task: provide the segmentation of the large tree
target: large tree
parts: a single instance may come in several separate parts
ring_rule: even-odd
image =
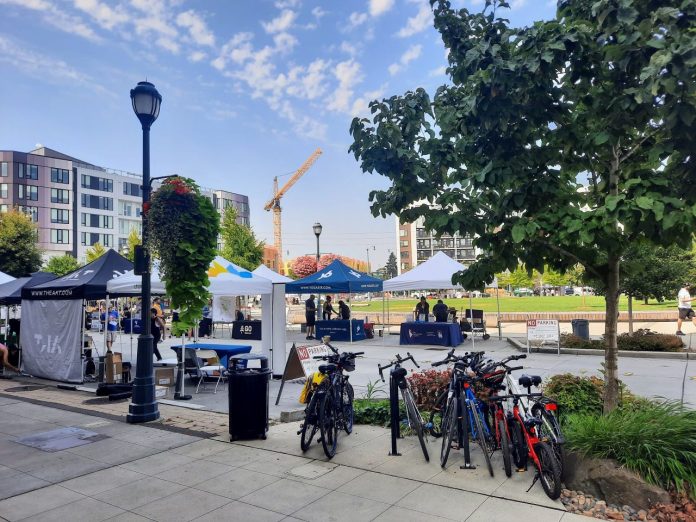
[[[300,256],[292,261],[291,266],[292,273],[298,278],[303,278],[308,276],[317,272],[317,265],[316,258],[312,256]]]
[[[52,273],[58,276],[64,275],[78,269],[80,265],[76,258],[69,254],[54,256],[49,259],[44,266],[44,270]]]
[[[398,274],[398,270],[397,259],[394,252],[390,252],[387,262],[385,266],[385,277],[388,279],[396,277]]]
[[[26,276],[40,269],[42,262],[41,251],[38,246],[37,227],[25,213],[13,210],[5,213],[0,213],[0,271],[15,277],[21,277]]]
[[[237,212],[235,208],[230,206],[224,212],[220,229],[220,234],[222,241],[222,249],[219,251],[221,256],[243,268],[250,270],[256,269],[263,261],[264,242],[257,240],[253,231],[250,227],[237,223]]]
[[[541,270],[547,265],[563,272],[577,264],[606,285],[605,412],[618,405],[617,321],[621,258],[630,244],[642,237],[664,245],[677,243],[687,247],[696,224],[696,139],[696,33],[696,0],[559,0],[556,19],[514,29],[504,17],[508,1],[486,0],[483,13],[453,10],[448,0],[432,0],[435,26],[448,50],[450,84],[439,87],[433,99],[422,89],[370,104],[372,119],[354,119],[350,128],[354,141],[350,148],[364,171],[381,173],[392,181],[388,189],[370,193],[374,215],[398,214],[405,223],[424,217],[426,228],[442,233],[467,233],[475,237],[474,243],[483,253],[475,263],[454,278],[470,289],[491,281],[495,272],[516,268],[519,261],[527,268]]]
[[[137,246],[142,245],[142,239],[136,228],[132,228],[129,233],[127,240],[128,251],[125,257],[130,261],[134,263],[135,255],[135,251]]]
[[[86,262],[90,263],[94,261],[106,253],[108,249],[107,249],[100,243],[96,241],[86,252]]]

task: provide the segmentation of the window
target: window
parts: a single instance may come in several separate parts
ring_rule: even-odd
[[[135,214],[133,210],[134,205],[132,203],[123,201],[119,201],[119,215],[130,217],[131,216],[135,216]]]
[[[27,200],[38,201],[38,187],[34,186],[18,184],[18,198]]]
[[[51,168],[51,182],[58,183],[69,184],[69,171],[64,169]]]
[[[81,224],[87,227],[113,229],[113,218],[112,216],[96,214],[82,213],[81,216]]]
[[[113,180],[90,175],[82,174],[81,179],[81,184],[82,188],[84,188],[109,192],[113,192]]]
[[[401,259],[407,259],[409,256],[409,252],[408,251],[404,251],[400,252]]]
[[[109,247],[113,246],[113,236],[110,234],[104,234],[83,232],[81,234],[81,244],[85,246],[92,246],[96,243],[99,243],[105,247]]]
[[[20,206],[19,205],[18,210],[26,214],[31,218],[33,222],[38,222],[38,207],[28,206]]]
[[[18,170],[19,168],[18,174],[19,178],[23,178],[27,179],[38,180],[38,165],[30,165],[22,163],[18,163]]]
[[[126,236],[130,234],[131,230],[136,230],[139,235],[141,235],[141,230],[142,226],[140,221],[137,221],[120,219],[118,221],[118,234]]]
[[[51,223],[69,224],[69,219],[70,211],[66,209],[61,209],[51,208]]]
[[[56,244],[69,244],[69,230],[57,229],[51,229],[51,243]]]
[[[9,205],[5,204],[0,204],[0,213],[7,212],[9,211]]]
[[[407,231],[405,229],[401,228],[399,231],[399,235],[400,237],[404,237],[407,236]]]
[[[0,162],[0,177],[8,177],[8,162]]]
[[[51,188],[51,203],[69,204],[69,198],[70,200],[69,194],[70,194],[69,190],[63,189],[57,189]]]
[[[418,240],[417,241],[417,248],[420,249],[430,249],[431,247],[431,240],[427,239],[427,240],[420,239]]]
[[[401,240],[400,242],[400,246],[403,247],[408,247],[409,245],[409,241],[407,240]]]
[[[5,184],[0,184],[0,198],[6,198],[10,197],[7,195],[9,194],[8,189],[8,184],[4,183]]]
[[[85,208],[91,208],[105,210],[113,210],[113,199],[108,197],[91,195],[82,193],[81,196],[81,206]]]
[[[123,182],[123,194],[126,195],[134,196],[138,197],[142,197],[142,190],[140,185],[135,183]]]

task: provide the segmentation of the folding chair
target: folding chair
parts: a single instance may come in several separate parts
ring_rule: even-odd
[[[486,330],[486,322],[484,318],[484,311],[475,309],[465,309],[465,315],[464,324],[462,324],[464,331],[470,332],[474,336],[478,334],[482,337],[483,340],[488,340],[490,337]]]
[[[213,350],[198,350],[197,352],[198,370],[200,375],[198,384],[196,390],[197,394],[202,383],[204,389],[206,388],[205,379],[209,377],[217,377],[214,393],[216,393],[218,386],[225,376],[226,369],[221,364],[216,352]],[[200,362],[201,359],[208,361],[208,363],[203,365]]]

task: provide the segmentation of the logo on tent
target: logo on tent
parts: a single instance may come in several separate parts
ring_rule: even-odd
[[[229,273],[244,278],[251,278],[253,277],[251,273],[247,271],[241,271],[237,270],[234,266],[230,264],[226,267],[222,266],[220,263],[213,261],[208,271],[208,276],[213,278],[225,273]]]
[[[321,275],[318,279],[321,280],[321,279],[328,278],[332,277],[332,270],[329,270],[329,271]]]
[[[347,273],[349,273],[355,277],[359,279],[360,277],[361,279],[361,274],[353,270],[351,270]]]

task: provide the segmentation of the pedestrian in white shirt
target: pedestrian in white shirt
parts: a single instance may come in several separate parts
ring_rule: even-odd
[[[692,299],[690,295],[690,290],[691,286],[690,283],[685,283],[678,293],[678,319],[677,323],[678,329],[675,335],[682,336],[686,335],[681,331],[683,319],[690,319],[696,326],[696,313],[692,308]]]

